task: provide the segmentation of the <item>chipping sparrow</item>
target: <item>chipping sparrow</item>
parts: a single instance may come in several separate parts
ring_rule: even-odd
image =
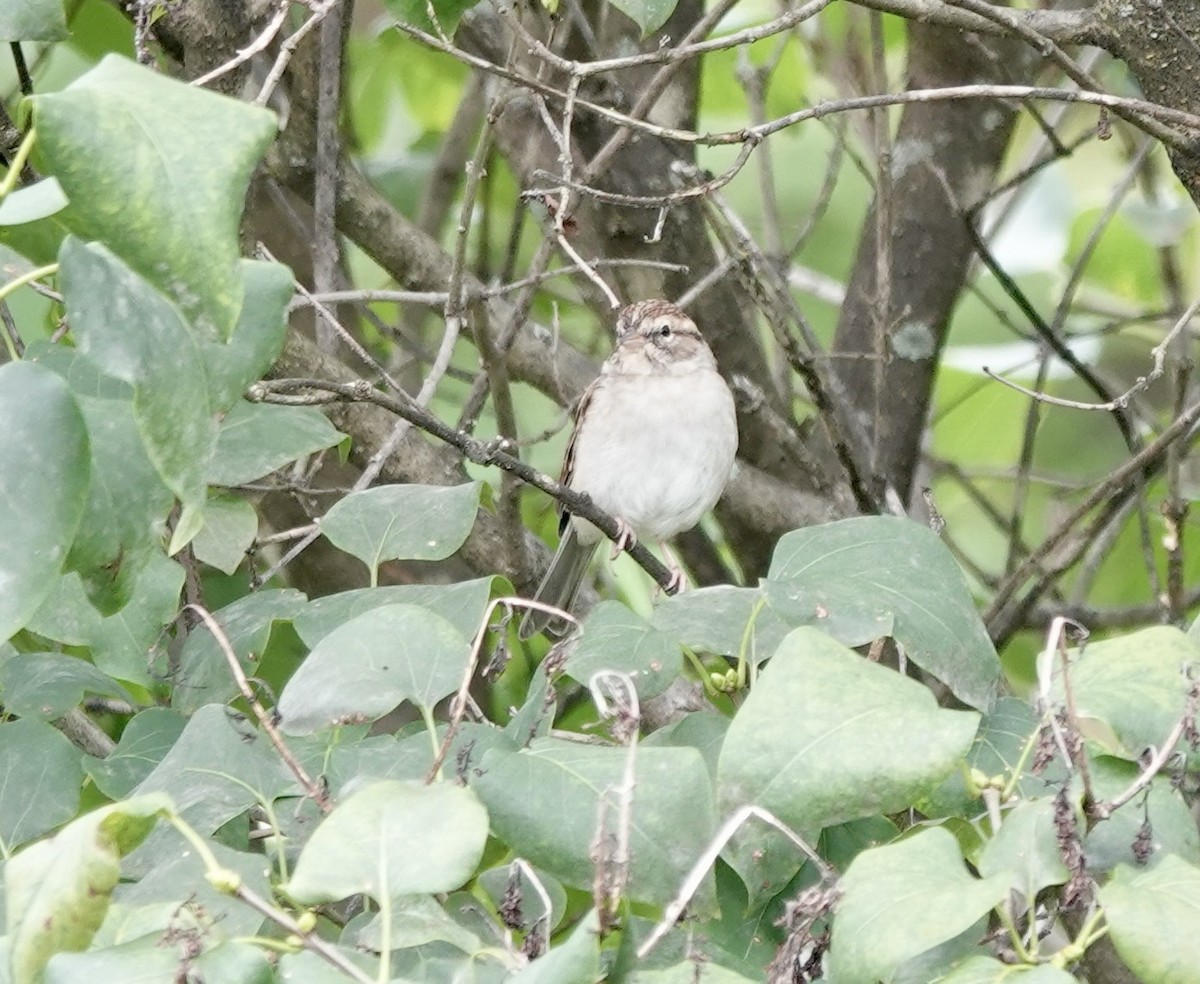
[[[566,452],[560,481],[575,491],[587,493],[597,506],[618,518],[624,531],[614,550],[622,549],[632,535],[662,541],[692,527],[717,502],[731,473],[738,441],[734,404],[729,388],[717,371],[715,359],[693,321],[674,304],[661,299],[640,301],[621,310],[616,322],[616,348],[582,398],[576,412],[576,424]],[[570,608],[602,533],[593,524],[564,512],[560,522],[560,544],[534,598],[559,608]],[[523,618],[519,635],[525,639],[544,629],[558,636],[565,627],[550,614],[530,609]],[[682,573],[674,568],[676,586],[682,582]]]

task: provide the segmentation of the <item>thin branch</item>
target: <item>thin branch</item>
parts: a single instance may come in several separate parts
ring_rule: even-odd
[[[501,597],[491,601],[485,610],[473,642],[470,656],[459,687],[449,707],[449,723],[445,734],[425,778],[425,784],[432,783],[437,777],[464,717],[468,704],[470,685],[477,669],[484,642],[491,627],[490,622],[493,614],[499,608],[521,607],[526,605],[525,600],[517,597]],[[569,619],[574,622],[574,617],[567,615]]]
[[[1015,24],[1003,24],[996,19],[982,17],[967,10],[960,9],[952,0],[948,3],[941,0],[851,0],[854,4],[916,21],[989,35],[1006,35],[1016,32]],[[1107,32],[1091,6],[1068,10],[1020,10],[1012,20],[1024,25],[1039,35],[1060,45],[1104,45],[1108,40]]]
[[[1189,435],[1200,416],[1200,403],[1194,403],[1182,413],[1153,441],[1118,467],[1101,483],[1032,551],[1021,566],[1002,582],[984,616],[993,638],[1007,637],[1012,627],[1011,623],[1015,613],[1008,612],[1017,594],[1037,571],[1042,563],[1059,549],[1075,527],[1103,502],[1113,506],[1119,492],[1126,491],[1133,483],[1141,481],[1147,469],[1162,460],[1171,444]],[[1018,608],[1031,605],[1036,597],[1036,590],[1027,593]],[[1061,564],[1054,564],[1055,569],[1061,569]]]
[[[594,898],[600,921],[601,935],[605,935],[615,920],[627,882],[631,862],[630,843],[634,797],[636,786],[636,768],[641,711],[636,688],[629,674],[612,670],[600,670],[588,680],[588,690],[601,717],[612,720],[614,737],[626,744],[626,755],[620,783],[614,791],[618,796],[615,841],[610,850],[607,840],[608,789],[599,798],[600,818],[593,847],[593,858],[596,868]]]
[[[800,837],[785,824],[768,811],[753,804],[742,807],[725,822],[685,878],[677,895],[665,908],[663,917],[637,949],[638,959],[644,959],[674,925],[702,883],[708,871],[734,834],[750,819],[758,819],[784,834],[816,867],[823,881],[832,881],[835,876],[833,869]]]
[[[501,442],[483,442],[448,426],[434,415],[409,400],[398,399],[376,389],[365,381],[342,383],[311,379],[263,380],[253,385],[247,393],[248,400],[274,403],[281,394],[287,403],[287,395],[308,390],[332,393],[350,401],[372,403],[390,411],[457,449],[469,460],[476,464],[502,468],[550,495],[565,506],[571,513],[589,521],[615,542],[621,537],[621,529],[616,518],[597,507],[587,495],[570,489],[504,451]],[[672,585],[671,572],[641,542],[625,546],[626,552],[665,590]]]
[[[1186,131],[1200,130],[1200,116],[1144,100],[1088,90],[1069,90],[1052,87],[1006,84],[968,84],[831,100],[786,115],[760,125],[735,130],[706,133],[655,124],[597,103],[582,99],[575,99],[576,107],[621,126],[685,144],[728,145],[768,136],[810,119],[821,119],[835,114],[898,105],[968,100],[1033,100],[1102,106],[1113,110],[1122,109],[1175,125]],[[470,66],[497,76],[562,102],[566,101],[566,93],[550,84],[521,72],[497,65],[486,58],[474,55],[402,22],[397,28],[432,48],[443,52]],[[1192,152],[1192,142],[1186,134],[1169,131],[1163,142],[1179,151]]]
[[[279,83],[295,51],[308,33],[320,24],[323,20],[341,0],[325,0],[318,5],[311,7],[312,14],[302,25],[281,44],[279,53],[258,94],[253,101],[254,105],[263,106],[267,104]]]
[[[1150,372],[1137,378],[1132,386],[1113,399],[1102,403],[1070,400],[1049,395],[1036,389],[1029,389],[999,375],[985,366],[981,370],[989,377],[1038,402],[1069,409],[1110,412],[1126,409],[1132,397],[1147,388],[1163,376],[1165,371],[1165,362],[1171,343],[1187,326],[1200,310],[1200,298],[1196,299],[1177,321],[1162,341],[1151,350],[1153,361]]]
[[[238,50],[235,56],[226,62],[190,82],[192,86],[202,87],[242,65],[267,48],[278,34],[291,8],[291,0],[279,0],[277,11],[262,31],[246,46]]]
[[[1200,680],[1194,680],[1187,696],[1187,707],[1159,748],[1154,749],[1151,757],[1134,781],[1124,790],[1110,800],[1093,805],[1091,815],[1095,821],[1105,820],[1114,812],[1135,797],[1140,791],[1148,786],[1153,779],[1177,753],[1176,746],[1189,730],[1195,727],[1197,707],[1200,702]]]
[[[321,24],[318,41],[317,94],[315,137],[312,251],[313,287],[316,292],[327,292],[334,289],[339,256],[339,248],[335,221],[338,161],[340,156],[339,123],[342,67],[343,8],[334,5]],[[327,353],[333,351],[336,343],[335,330],[327,318],[318,319],[316,335],[318,346]]]
[[[328,814],[334,807],[321,783],[312,779],[283,739],[271,716],[262,705],[254,689],[251,685],[224,630],[208,610],[199,604],[190,604],[184,607],[196,613],[209,631],[224,655],[240,691],[254,713],[261,727],[284,762],[310,798],[314,801],[322,813]]]

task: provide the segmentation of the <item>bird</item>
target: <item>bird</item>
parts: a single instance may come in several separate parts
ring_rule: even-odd
[[[614,544],[614,557],[636,537],[663,542],[692,527],[718,502],[732,471],[739,441],[733,396],[695,322],[677,306],[661,298],[630,303],[616,317],[616,347],[580,400],[559,481],[573,491],[587,494],[596,506],[617,518],[622,534]],[[561,609],[570,609],[602,534],[595,525],[560,508],[559,545],[533,599]],[[542,631],[554,636],[564,635],[568,624],[547,612],[531,607],[522,619],[518,635],[525,640]],[[682,585],[682,573],[672,562],[672,589]]]

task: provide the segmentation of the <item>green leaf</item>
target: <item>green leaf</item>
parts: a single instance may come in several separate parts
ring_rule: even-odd
[[[264,740],[247,741],[247,732],[254,733],[223,705],[209,705],[197,711],[170,750],[136,789],[136,794],[164,793],[169,796],[184,819],[202,834],[209,835],[254,804],[269,801],[294,787],[294,779],[284,771],[275,753]]]
[[[845,870],[854,859],[864,850],[888,844],[900,837],[900,830],[892,820],[882,816],[873,816],[829,827],[822,831],[818,844],[819,854],[837,870]]]
[[[84,769],[101,792],[110,799],[117,800],[127,797],[158,765],[174,745],[185,728],[186,718],[170,709],[153,707],[136,714],[125,727],[114,751],[104,758],[84,756],[82,762]]]
[[[628,674],[632,679],[640,699],[647,700],[663,692],[682,671],[682,656],[679,646],[670,635],[656,629],[622,603],[604,600],[588,614],[581,633],[569,649],[563,673],[587,687],[592,675],[601,670],[609,670]]]
[[[561,883],[546,871],[535,869],[537,879],[549,900],[551,909],[548,913],[540,894],[524,869],[508,864],[479,873],[477,883],[497,908],[503,903],[506,893],[514,892],[519,901],[520,915],[523,928],[527,930],[547,918],[550,930],[557,926],[567,911],[567,894]]]
[[[994,701],[1001,667],[962,573],[948,549],[929,528],[902,518],[877,516],[855,518],[787,533],[778,543],[764,588],[771,606],[788,624],[818,627],[849,646],[859,646],[884,636],[893,636],[911,660],[949,686],[957,697],[974,707],[987,710]]]
[[[178,980],[180,957],[175,948],[165,948],[153,937],[144,936],[119,946],[79,953],[57,953],[50,960],[45,970],[44,984],[78,984],[82,981],[120,982],[124,984],[167,984]]]
[[[74,821],[50,840],[38,842],[8,861],[5,872],[6,904],[13,984],[38,984],[49,958],[57,952],[84,950],[102,922],[119,875],[120,859],[147,837],[159,814],[170,807],[170,801],[164,796],[144,796],[96,810]]]
[[[303,456],[337,444],[344,438],[321,412],[311,407],[295,407],[239,401],[235,403],[222,422],[213,454],[206,467],[206,480],[212,484],[232,487],[252,482]]]
[[[226,938],[254,934],[262,927],[264,916],[235,897],[218,891],[207,881],[205,861],[175,829],[163,829],[164,836],[175,844],[175,848],[139,880],[123,883],[114,891],[114,902],[128,909],[147,908],[157,905],[170,905],[177,910],[182,902],[203,931],[215,931],[214,935]],[[263,854],[237,851],[210,840],[207,845],[222,866],[237,873],[245,886],[265,898],[270,897],[272,890]]]
[[[549,735],[559,706],[557,690],[551,678],[552,674],[557,676],[557,668],[548,660],[543,660],[535,667],[525,691],[523,702],[511,715],[503,730],[514,747],[524,748],[535,738]]]
[[[720,752],[730,723],[730,718],[710,710],[702,710],[686,714],[676,722],[651,733],[643,740],[643,744],[652,746],[693,747],[701,753],[715,785]]]
[[[590,889],[596,871],[591,856],[602,812],[608,834],[616,829],[620,788],[629,754],[625,748],[585,745],[550,738],[534,740],[528,750],[492,749],[483,756],[481,772],[470,780],[488,808],[494,832],[510,849],[574,887]],[[701,756],[693,748],[637,748],[630,842],[629,897],[662,906],[675,895],[683,878],[709,843],[717,825],[710,780]],[[709,873],[695,903],[700,911],[711,906],[713,887]]]
[[[966,760],[967,767],[977,769],[987,776],[1009,778],[1021,763],[1028,741],[1037,739],[1040,727],[1040,717],[1026,701],[1013,697],[1001,697],[984,717]],[[927,817],[964,816],[972,812],[979,799],[968,795],[962,770],[957,770],[917,806]],[[1064,768],[1057,757],[1036,776],[1029,770],[1034,756],[1028,754],[1024,759],[1024,768],[1015,788],[1020,798],[1027,799],[1053,795],[1064,777]]]
[[[382,562],[394,559],[419,560],[442,560],[453,554],[469,536],[478,510],[481,485],[476,482],[457,486],[395,485],[380,486],[350,493],[335,504],[320,521],[321,532],[336,546],[363,561],[374,574]]]
[[[434,755],[428,734],[423,731],[400,739],[393,735],[373,735],[358,741],[346,741],[340,732],[323,732],[315,737],[311,747],[314,754],[302,761],[311,762],[313,771],[321,774],[335,800],[358,788],[365,779],[380,780],[387,779],[410,780],[423,779],[431,767]],[[303,739],[293,739],[292,748],[304,751]]]
[[[992,958],[983,956],[973,956],[955,966],[948,975],[938,978],[938,984],[1076,984],[1077,978],[1065,971],[1047,964],[1031,966],[1005,964]]]
[[[1114,947],[1121,958],[1143,981],[1159,984],[1194,984],[1200,957],[1200,869],[1169,855],[1150,871],[1139,871],[1123,865],[1117,868],[1111,880],[1099,890],[1099,896]]]
[[[1156,626],[1091,644],[1071,661],[1071,687],[1078,717],[1098,719],[1119,741],[1118,746],[1105,741],[1109,753],[1135,761],[1148,746],[1159,747],[1185,711],[1192,673],[1200,669],[1200,647],[1181,631],[1169,626]],[[1061,676],[1056,672],[1054,692],[1059,700],[1063,694]],[[1200,764],[1200,753],[1190,751],[1189,760],[1193,767]],[[1105,729],[1098,730],[1096,737],[1102,741]],[[1091,734],[1084,720],[1084,734]]]
[[[613,5],[625,14],[640,27],[643,38],[653,33],[663,26],[672,15],[679,0],[612,0]]]
[[[54,587],[84,512],[89,483],[88,440],[82,414],[63,381],[54,373],[25,361],[0,365],[0,420],[6,422],[0,433],[0,541],[5,547],[0,553],[0,641],[6,640],[26,625]]]
[[[279,978],[287,984],[346,984],[347,978],[346,974],[332,966],[323,958],[310,951],[302,951],[298,953],[284,953],[279,960]],[[329,946],[351,964],[357,965],[371,979],[377,975],[378,959],[348,947]],[[399,984],[406,984],[403,979],[393,978]]]
[[[242,307],[244,287],[239,265],[238,221],[251,173],[276,131],[276,119],[270,112],[186,84],[115,55],[109,55],[61,92],[33,96],[39,170],[57,177],[72,204],[65,220],[79,237],[104,242],[133,269],[175,300],[190,322],[212,339],[228,337]]]
[[[290,621],[305,609],[306,599],[302,593],[293,589],[259,591],[240,598],[213,614],[248,677],[258,675],[258,662],[267,647],[272,628],[276,622]],[[206,704],[224,702],[234,697],[239,690],[221,646],[206,626],[197,626],[189,635],[181,654],[172,696],[172,707],[186,715]]]
[[[28,653],[18,655],[0,664],[0,690],[5,710],[20,717],[56,720],[82,703],[87,693],[131,702],[132,698],[125,690],[91,664],[79,658],[57,653]]]
[[[53,178],[46,178],[24,188],[19,188],[0,201],[0,226],[20,225],[45,218],[58,212],[67,205],[68,200],[57,180]],[[0,20],[5,16],[0,11]]]
[[[391,924],[387,942],[391,949],[395,950],[427,945],[433,942],[445,942],[468,954],[473,954],[485,949],[480,938],[453,920],[435,898],[429,895],[412,895],[396,899],[391,908]],[[356,933],[356,944],[363,949],[379,952],[383,944],[383,924],[379,915]]]
[[[104,614],[113,614],[129,601],[140,569],[147,563],[146,552],[161,552],[174,498],[147,455],[134,412],[132,387],[104,373],[78,349],[55,348],[48,350],[41,362],[64,376],[83,413],[88,430],[91,456],[91,479],[86,507],[66,565],[81,574],[90,599]]]
[[[407,895],[450,891],[468,881],[479,863],[488,834],[488,815],[473,791],[444,782],[426,786],[417,782],[386,781],[375,783],[350,797],[321,822],[304,848],[285,890],[295,900],[309,905],[335,901],[362,893],[379,902]]]
[[[287,330],[287,306],[295,290],[292,271],[283,264],[242,259],[238,270],[244,284],[245,295],[239,318],[228,341],[224,343],[203,337],[202,344],[208,376],[209,393],[212,404],[221,411],[235,407],[250,384],[258,380],[276,360],[282,350]],[[298,407],[293,409],[310,412],[314,408]]]
[[[469,662],[470,644],[449,622],[428,610],[414,605],[390,605],[367,612],[345,623],[320,642],[285,686],[277,707],[284,729],[291,734],[304,734],[335,724],[376,720],[407,699],[427,709],[458,689]]]
[[[602,979],[599,948],[599,920],[594,908],[575,927],[568,938],[509,979],[509,984],[593,984]]]
[[[226,940],[201,954],[195,962],[193,972],[197,979],[212,984],[277,984],[279,979],[275,974],[273,961],[268,959],[265,949],[245,940]]]
[[[1032,905],[1037,893],[1047,886],[1064,884],[1072,877],[1063,860],[1055,820],[1055,804],[1052,798],[1022,801],[1004,815],[1000,828],[985,845],[976,866],[982,877],[1006,874],[1011,877],[1011,887]]]
[[[59,578],[52,593],[30,622],[30,631],[70,645],[89,646],[94,665],[113,678],[151,687],[156,682],[152,670],[157,659],[166,653],[162,629],[177,616],[184,575],[182,567],[159,552],[148,554],[141,566],[136,569],[129,592],[130,600],[115,614],[105,617],[95,610],[89,602],[79,575],[72,573]]]
[[[21,720],[0,725],[0,836],[5,854],[72,818],[78,809],[80,797],[80,753],[62,733],[44,722],[33,720]]]
[[[38,41],[47,42],[64,40],[68,35],[62,0],[7,0],[0,8],[0,40],[9,42]]]
[[[361,614],[386,605],[403,604],[419,605],[449,621],[466,638],[473,638],[478,631],[489,600],[494,578],[488,577],[446,585],[402,585],[357,589],[313,600],[295,620],[295,628],[306,645],[313,648],[342,624]]]
[[[753,980],[720,965],[700,960],[686,960],[671,967],[657,970],[641,970],[636,972],[632,979],[632,984],[753,984]]]
[[[462,16],[476,4],[479,0],[432,0],[428,3],[423,0],[386,0],[387,7],[393,16],[402,22],[412,25],[426,32],[449,37],[453,35]],[[436,18],[436,25],[430,17],[429,12],[431,7]]]
[[[747,658],[756,665],[773,653],[790,628],[766,605],[764,593],[760,589],[717,586],[685,592],[669,597],[655,608],[651,621],[655,627],[672,636],[690,648],[727,656],[737,656],[745,645]]]
[[[724,816],[746,803],[764,807],[806,838],[814,838],[821,828],[853,819],[903,810],[958,766],[974,736],[979,719],[976,713],[940,709],[929,690],[889,669],[866,660],[814,629],[803,628],[792,631],[768,664],[730,726],[722,748],[718,768],[719,803]],[[781,888],[800,865],[793,848],[785,847],[779,835],[758,824],[744,827],[725,854],[752,892]]]
[[[251,503],[237,496],[210,492],[204,511],[204,525],[193,542],[193,550],[197,559],[229,575],[234,574],[244,559],[258,532],[258,515]]]
[[[1189,808],[1180,791],[1174,787],[1168,775],[1154,779],[1148,790],[1139,794],[1086,834],[1084,846],[1089,871],[1096,874],[1111,870],[1120,863],[1145,867],[1156,865],[1165,857],[1172,854],[1192,864],[1200,864],[1200,832]],[[1103,802],[1127,790],[1142,771],[1138,764],[1103,755],[1090,756],[1092,787],[1097,801]],[[1145,824],[1149,837],[1140,860],[1135,856],[1134,849]]]
[[[70,236],[60,250],[61,276],[66,312],[82,351],[109,374],[130,384],[134,391],[133,413],[147,453],[166,486],[193,512],[202,509],[206,487],[204,464],[216,443],[217,429],[205,381],[205,367],[199,345],[173,305],[101,244],[85,244]]]
[[[842,897],[833,921],[829,965],[839,984],[874,984],[879,980],[888,980],[900,965],[955,937],[972,926],[1007,896],[1010,878],[1006,873],[978,880],[967,872],[954,837],[942,828],[928,828],[892,845],[865,851],[854,860],[841,881]]]

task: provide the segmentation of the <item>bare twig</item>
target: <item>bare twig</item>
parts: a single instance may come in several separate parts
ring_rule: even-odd
[[[601,717],[611,720],[614,737],[626,744],[626,757],[621,781],[616,790],[616,825],[611,846],[608,837],[609,789],[600,795],[598,807],[600,814],[593,850],[595,871],[594,901],[599,914],[601,935],[605,934],[616,917],[627,882],[631,860],[630,849],[639,729],[641,721],[641,712],[636,688],[629,674],[612,670],[601,670],[592,675],[588,682],[589,691]]]
[[[511,472],[524,481],[550,494],[570,511],[594,524],[614,542],[621,537],[621,529],[616,519],[598,508],[587,495],[572,490],[507,453],[495,442],[483,442],[448,426],[433,414],[409,401],[398,399],[376,389],[366,382],[342,383],[311,379],[265,380],[252,386],[247,395],[252,400],[274,403],[282,393],[285,403],[289,394],[311,390],[336,394],[346,400],[372,403],[393,412],[460,451],[468,460],[481,465],[493,465]],[[640,542],[625,547],[627,553],[665,590],[671,585],[671,572]]]
[[[227,636],[220,625],[207,609],[198,604],[190,604],[185,607],[196,613],[212,635],[224,655],[240,691],[254,713],[261,727],[282,759],[305,791],[323,813],[329,813],[333,806],[323,785],[312,779],[283,739],[271,716],[262,705],[254,689],[251,685]]]
[[[291,7],[291,0],[279,0],[278,9],[266,26],[248,45],[238,50],[234,57],[201,76],[191,81],[191,85],[199,87],[214,81],[243,64],[268,47],[280,31]]]
[[[311,7],[312,14],[302,25],[281,44],[279,53],[254,101],[255,105],[263,106],[267,104],[284,73],[295,51],[308,33],[320,24],[323,20],[342,0],[325,0],[319,4]]]
[[[637,956],[641,960],[654,948],[674,925],[703,881],[706,874],[733,835],[751,818],[764,822],[782,833],[815,865],[823,881],[832,881],[836,874],[804,840],[770,812],[756,805],[748,805],[741,808],[725,822],[683,881],[679,893],[665,908],[663,917],[638,947]]]
[[[1197,708],[1200,703],[1200,678],[1193,681],[1187,697],[1187,707],[1159,747],[1152,749],[1152,755],[1134,781],[1124,790],[1108,801],[1093,804],[1090,814],[1095,821],[1107,819],[1112,813],[1131,800],[1143,789],[1147,787],[1153,779],[1178,752],[1176,747],[1187,731],[1195,728]]]
[[[1036,389],[1029,389],[999,375],[985,366],[982,371],[991,378],[1041,403],[1077,410],[1110,412],[1128,407],[1131,398],[1151,385],[1164,375],[1166,358],[1172,342],[1188,325],[1200,310],[1200,298],[1194,301],[1177,321],[1160,343],[1151,349],[1153,360],[1151,372],[1137,378],[1133,385],[1111,400],[1104,402],[1075,401],[1052,396]]]

